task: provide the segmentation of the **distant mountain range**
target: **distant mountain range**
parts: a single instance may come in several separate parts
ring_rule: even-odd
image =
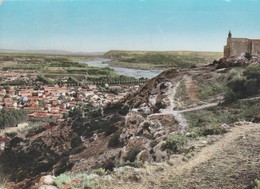
[[[102,55],[105,53],[103,52],[76,52],[60,50],[24,50],[8,49],[0,49],[0,53],[24,53],[41,54],[45,54],[62,55]]]

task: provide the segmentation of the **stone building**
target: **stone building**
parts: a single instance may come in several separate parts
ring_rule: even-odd
[[[240,38],[232,38],[232,36],[231,32],[229,32],[227,40],[227,44],[224,48],[224,57],[226,57],[239,56],[243,54],[248,53],[251,55],[253,55],[260,56],[260,39],[256,39]]]

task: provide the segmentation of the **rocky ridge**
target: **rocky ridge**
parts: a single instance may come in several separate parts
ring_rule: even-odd
[[[102,167],[109,170],[114,167],[127,162],[142,161],[163,161],[167,156],[167,151],[162,151],[160,147],[164,136],[173,132],[179,132],[178,125],[173,114],[158,112],[165,110],[173,108],[171,92],[180,78],[177,70],[173,69],[164,72],[149,81],[136,92],[128,94],[125,98],[115,104],[110,105],[104,109],[103,115],[100,110],[91,111],[84,117],[77,115],[71,118],[51,132],[31,140],[26,140],[22,138],[14,138],[1,156],[1,162],[3,165],[3,171],[6,175],[10,175],[9,180],[15,182],[23,181],[19,188],[27,188],[33,178],[38,179],[41,174],[52,173],[58,175],[66,170],[77,171],[89,170],[95,168]]]
[[[252,56],[248,55],[248,57],[245,55],[240,55],[242,56],[235,57],[231,57],[225,58],[225,57],[218,60],[219,61],[215,60],[213,63],[213,65],[216,65],[216,69],[226,68],[231,67],[245,66],[251,64],[259,64],[260,62],[260,58],[257,56]]]

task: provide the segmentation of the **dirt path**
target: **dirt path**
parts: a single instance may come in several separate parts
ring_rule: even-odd
[[[191,170],[194,167],[213,158],[216,154],[223,152],[223,150],[233,143],[236,139],[246,137],[247,133],[250,131],[260,130],[260,125],[251,123],[252,124],[246,124],[242,126],[238,126],[231,129],[231,131],[223,136],[223,138],[214,144],[208,146],[204,148],[193,158],[190,161],[186,162],[182,165],[175,168],[175,175],[180,175],[186,172]]]
[[[260,176],[260,156],[259,158],[260,149],[259,145],[260,141],[260,124],[245,123],[238,126],[231,128],[229,132],[224,135],[215,143],[202,148],[200,151],[196,152],[194,156],[187,160],[183,161],[183,158],[173,157],[170,165],[166,164],[158,164],[152,167],[146,167],[146,173],[148,168],[150,173],[147,175],[143,174],[143,180],[138,183],[133,182],[127,186],[113,187],[116,188],[137,188],[135,189],[147,188],[190,188],[243,188],[254,179],[254,176]],[[238,177],[236,181],[234,177]]]
[[[214,144],[205,147],[191,159],[187,162],[178,165],[174,168],[174,172],[171,170],[166,171],[163,177],[160,177],[160,181],[158,184],[159,188],[167,188],[171,187],[176,188],[228,188],[236,189],[241,188],[247,188],[254,179],[260,179],[260,159],[259,155],[260,151],[260,124],[255,124],[251,123],[249,124],[245,124],[232,128],[230,132],[225,135],[218,141]],[[170,178],[174,175],[174,179]],[[184,182],[180,182],[181,179]]]
[[[160,113],[152,114],[149,116],[148,117],[148,118],[153,116],[156,115],[169,115],[169,114],[173,115],[174,119],[178,122],[179,129],[181,133],[185,133],[188,129],[188,122],[186,118],[182,115],[180,111],[175,111],[175,103],[174,99],[177,91],[177,89],[182,81],[187,77],[185,76],[184,75],[183,79],[176,83],[178,84],[174,85],[170,82],[168,82],[164,85],[167,85],[168,90],[166,93],[167,97],[169,101],[169,105],[165,108],[160,109]]]
[[[214,102],[216,103],[209,103],[199,106],[198,106],[191,108],[179,111],[179,113],[189,112],[194,111],[196,111],[211,107],[216,106],[220,103],[218,102]]]
[[[196,102],[195,103],[199,101],[197,94],[197,91],[198,87],[196,83],[194,82],[190,76],[187,76],[185,79],[187,93],[189,97],[189,98],[192,102]]]
[[[188,131],[189,125],[187,120],[183,115],[182,113],[186,112],[202,110],[203,109],[215,106],[217,106],[219,102],[209,103],[199,106],[195,106],[195,107],[179,111],[173,110],[176,108],[175,101],[174,101],[177,90],[180,84],[183,80],[188,81],[189,81],[192,79],[188,76],[184,75],[184,77],[178,82],[174,85],[170,82],[168,82],[166,83],[168,90],[166,93],[167,97],[169,100],[169,105],[165,108],[160,109],[160,112],[155,114],[151,114],[148,118],[154,115],[166,115],[170,114],[173,115],[173,116],[178,123],[179,129],[181,133],[185,133]],[[154,101],[156,97],[152,97],[154,98],[150,98],[150,101]]]

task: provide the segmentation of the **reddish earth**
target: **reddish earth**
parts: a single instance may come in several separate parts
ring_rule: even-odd
[[[194,103],[198,102],[199,100],[197,94],[198,86],[195,81],[191,80],[193,79],[189,77],[187,77],[186,82],[186,88],[189,99]]]

